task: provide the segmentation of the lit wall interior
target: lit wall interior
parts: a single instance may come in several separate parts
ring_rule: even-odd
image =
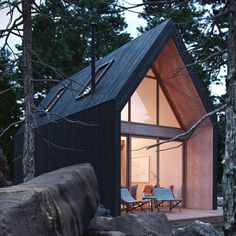
[[[138,150],[142,147],[144,147],[150,145],[156,144],[158,142],[154,139],[148,138],[144,138],[132,137],[131,140],[131,185],[139,184],[138,185],[137,194],[137,198],[141,200],[142,193],[145,186],[146,185],[150,184],[155,185],[157,181],[158,176],[157,169],[157,155],[156,148],[153,148],[149,150],[144,149]]]
[[[121,113],[121,120],[124,121],[139,123],[162,126],[171,127],[181,128],[176,116],[172,109],[171,104],[170,106],[171,99],[168,95],[164,93],[161,85],[159,84],[158,79],[154,74],[152,70],[149,70],[146,77],[142,81],[132,96],[129,102],[126,104]],[[128,113],[130,109],[130,114]]]
[[[168,126],[173,127],[180,128],[179,122],[177,120],[169,103],[166,98],[166,97],[161,88],[160,86],[159,88],[159,121],[159,125],[162,126]]]
[[[145,123],[148,124],[156,124],[157,122],[157,99],[155,99],[157,95],[157,93],[156,80],[147,78],[145,78],[134,93],[131,98],[131,122]]]
[[[182,197],[183,181],[183,147],[181,142],[168,142],[170,143],[166,143],[159,146],[159,182],[160,186],[169,187],[170,185],[174,185],[174,195],[177,197]],[[164,141],[160,140],[160,143]]]
[[[180,148],[159,153],[156,147],[148,150],[142,147],[158,143],[159,137],[152,137],[154,138],[146,137],[130,136],[131,143],[129,146],[126,137],[122,136],[121,141],[121,186],[138,185],[137,198],[141,199],[143,190],[146,185],[160,185],[164,187],[170,187],[170,185],[174,185],[174,189],[176,196],[181,197],[182,195],[183,176],[182,159],[182,146]],[[123,109],[121,113],[121,119],[122,121],[138,123],[150,125],[158,125],[168,127],[180,128],[180,125],[170,103],[171,101],[167,94],[163,90],[159,80],[155,73],[150,69],[132,96],[130,100]],[[161,148],[169,148],[179,144],[178,142],[172,142],[161,146]],[[129,152],[131,156],[128,159],[127,155]],[[130,176],[127,176],[127,172],[129,172]],[[131,150],[127,151],[130,147]]]
[[[121,138],[121,186],[126,187],[128,183],[127,178],[127,138],[123,136]]]

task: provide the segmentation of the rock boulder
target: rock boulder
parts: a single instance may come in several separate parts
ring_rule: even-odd
[[[88,225],[95,213],[99,203],[98,187],[96,177],[93,168],[88,164],[83,164],[64,168],[39,176],[26,183],[6,188],[0,189],[0,236],[7,236],[5,235],[17,236],[22,235],[27,236],[36,235],[49,236],[56,235],[60,236],[79,235],[83,235],[87,230]]]
[[[172,236],[172,231],[168,222],[167,218],[164,214],[160,213],[149,213],[137,215],[133,214],[115,217],[103,217],[95,216],[91,222],[89,226],[89,236],[106,235],[112,235],[119,232],[129,236],[142,236],[146,235],[153,236]]]
[[[174,235],[175,236],[219,236],[219,234],[211,224],[202,222],[200,221],[194,221],[192,224],[186,227],[177,229]]]

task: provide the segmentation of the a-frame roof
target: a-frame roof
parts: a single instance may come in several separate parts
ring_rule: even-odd
[[[187,64],[192,63],[191,58],[187,51],[174,23],[169,19],[158,26],[147,32],[104,57],[96,62],[96,68],[112,60],[114,60],[105,73],[96,87],[95,93],[84,97],[80,99],[75,99],[90,79],[91,71],[90,66],[75,74],[68,79],[53,87],[39,107],[40,109],[44,109],[50,101],[53,98],[60,88],[67,86],[66,90],[56,103],[55,103],[50,112],[59,114],[65,117],[109,101],[114,100],[116,105],[116,111],[121,111],[143,78],[160,54],[165,46],[171,38],[175,43],[184,63]],[[204,107],[208,113],[211,109],[208,97],[204,93],[202,83],[195,72],[193,67],[186,67],[199,94]],[[39,126],[47,124],[53,119],[59,119],[59,116],[50,115],[50,121],[46,115],[38,113],[36,119]]]

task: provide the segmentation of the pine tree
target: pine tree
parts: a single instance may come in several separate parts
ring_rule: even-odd
[[[41,13],[34,16],[33,27],[33,55],[34,61],[38,61],[34,65],[34,79],[60,80],[77,72],[90,62],[90,44],[91,32],[90,25],[92,22],[96,22],[97,34],[97,51],[96,55],[98,59],[126,43],[131,39],[128,33],[124,32],[124,31],[127,26],[121,11],[113,4],[118,1],[111,0],[109,1],[99,1],[87,0],[79,1],[77,0],[66,2],[58,0],[52,2],[47,0],[43,6],[41,6],[42,10]],[[45,84],[42,85],[45,89]]]
[[[223,179],[222,184],[223,182],[224,203],[223,207],[224,217],[224,232],[226,236],[236,236],[236,172],[236,113],[236,102],[235,98],[236,90],[236,30],[235,32],[236,24],[236,1],[232,0],[228,1],[227,9],[229,13],[229,24],[228,47],[228,71],[226,83],[226,99],[227,103],[226,112],[226,126],[225,145],[224,168]]]
[[[226,16],[215,17],[221,12],[225,5],[223,0],[211,1],[212,0],[204,1],[200,1],[192,0],[188,1],[180,0],[173,1],[151,0],[143,0],[144,6],[144,11],[139,15],[147,21],[147,28],[140,28],[140,32],[145,31],[166,20],[172,18],[176,24],[184,41],[194,58],[202,66],[198,66],[198,70],[208,87],[213,82],[218,82],[221,78],[219,75],[220,71],[226,64],[226,57],[225,53],[227,46],[226,39],[227,41],[227,30],[228,28]]]
[[[19,109],[19,105],[17,103],[17,97],[16,90],[11,88],[15,86],[15,82],[12,79],[12,74],[14,74],[13,70],[10,64],[10,53],[2,49],[0,52],[0,112],[0,147],[2,147],[3,151],[7,157],[8,161],[9,169],[10,170],[8,174],[12,176],[13,144],[13,136],[16,131],[16,127],[14,126],[7,130],[5,129],[13,123],[19,120],[20,113]]]

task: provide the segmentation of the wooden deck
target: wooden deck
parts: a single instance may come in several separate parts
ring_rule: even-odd
[[[204,210],[186,209],[182,209],[182,213],[177,209],[172,210],[170,213],[167,209],[162,211],[167,216],[172,228],[173,229],[187,226],[196,220],[202,221],[203,222],[210,223],[216,228],[221,228],[223,224],[223,212],[222,207],[218,207],[218,209],[216,210]]]
[[[218,207],[218,209],[216,210],[201,210],[180,208],[182,212],[180,212],[177,207],[170,212],[168,207],[160,207],[160,212],[165,214],[167,217],[170,223],[172,229],[175,230],[173,229],[184,227],[189,225],[196,220],[202,221],[203,222],[210,223],[219,231],[223,230],[222,229],[223,221],[223,211],[222,207]],[[140,214],[140,210],[136,210],[135,212],[136,214]],[[121,214],[125,214],[124,212]],[[156,209],[155,212],[157,212]]]

